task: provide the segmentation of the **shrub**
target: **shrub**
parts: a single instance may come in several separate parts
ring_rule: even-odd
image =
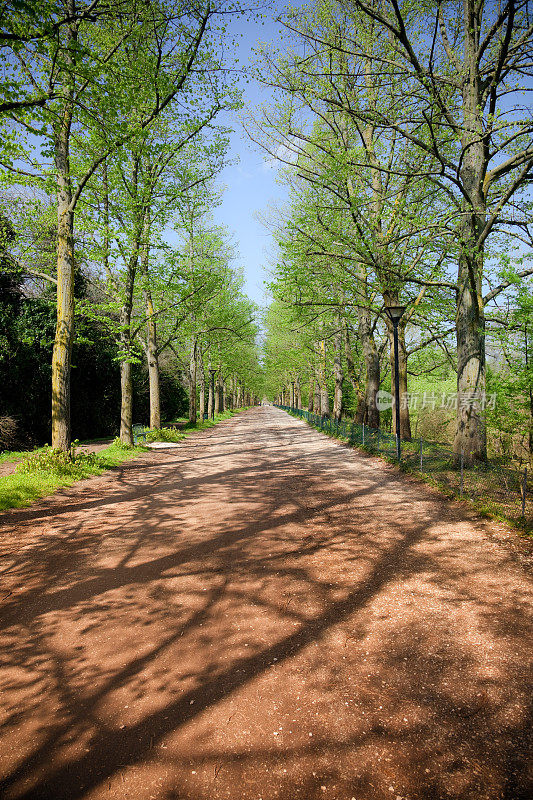
[[[158,441],[167,442],[178,442],[185,438],[183,433],[172,428],[162,428],[158,429],[152,429],[146,432],[146,438],[147,442],[154,442]]]
[[[136,446],[132,444],[124,443],[120,440],[120,437],[117,437],[113,440],[112,445],[113,447],[126,451],[130,451],[134,449]]]
[[[12,416],[6,415],[2,415],[0,418],[0,450],[12,450],[17,441],[18,428],[16,420]]]

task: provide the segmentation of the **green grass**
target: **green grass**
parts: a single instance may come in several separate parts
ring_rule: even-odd
[[[124,462],[130,460],[147,451],[145,447],[138,446],[130,448],[126,448],[116,444],[112,444],[97,455],[97,464],[86,464],[76,465],[75,474],[59,474],[53,470],[40,470],[28,473],[15,472],[0,479],[0,510],[29,506],[36,499],[52,493],[62,487],[69,486],[82,479],[101,474],[107,469],[118,466]],[[28,456],[28,453],[22,453],[21,456]]]
[[[63,487],[71,486],[79,480],[101,474],[106,471],[149,451],[145,446],[125,447],[116,441],[97,454],[94,458],[89,460],[81,458],[69,473],[57,471],[52,468],[26,472],[16,472],[0,478],[0,511],[12,508],[26,507],[39,498],[50,494]],[[209,429],[219,422],[230,418],[244,409],[216,414],[214,421],[208,420],[199,423],[195,426],[188,425],[180,434],[181,439],[197,430]],[[22,461],[37,454],[46,452],[46,446],[32,451],[11,451],[0,454],[0,462]]]
[[[221,421],[226,420],[231,418],[245,409],[241,409],[233,410],[229,410],[222,413],[216,414],[214,420],[209,419],[203,421],[199,421],[194,425],[187,423],[182,432],[186,434],[194,431],[207,429],[212,427]]]
[[[24,451],[5,451],[0,454],[0,463],[21,461],[25,457],[31,452],[40,452],[43,448],[41,447],[31,451],[28,450]]]
[[[195,425],[191,425],[188,420],[188,418],[182,417],[170,421],[165,425],[183,424],[183,428],[180,429],[180,432],[185,433],[197,430],[203,430],[211,427],[222,420],[228,419],[237,414],[247,409],[244,408],[233,410],[228,410],[220,414],[216,414],[214,420],[210,420],[198,421]]]
[[[41,446],[31,450],[17,451],[5,451],[0,454],[0,463],[20,461],[31,453],[41,452],[45,446]],[[79,442],[80,445],[84,445],[103,442],[105,439],[109,439],[112,437],[97,437],[99,438],[83,440]]]

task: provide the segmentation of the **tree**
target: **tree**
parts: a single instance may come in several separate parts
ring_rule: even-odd
[[[398,303],[411,276],[435,279],[435,261],[439,272],[441,262],[432,243],[436,212],[444,205],[426,179],[428,155],[420,154],[409,142],[402,142],[395,132],[360,119],[378,105],[392,115],[398,107],[392,71],[382,69],[383,55],[391,52],[387,44],[367,31],[357,55],[349,58],[347,49],[339,50],[339,43],[351,37],[351,24],[341,15],[334,15],[328,3],[318,3],[303,15],[290,12],[282,19],[297,45],[288,55],[264,53],[258,76],[282,90],[286,98],[274,110],[266,109],[257,124],[261,143],[271,155],[286,163],[285,176],[300,199],[306,196],[301,186],[304,181],[314,187],[299,204],[299,214],[307,220],[296,223],[299,237],[307,238],[305,257],[315,256],[315,271],[322,269],[330,287],[332,262],[336,264],[337,283],[346,288],[348,274],[353,286],[347,288],[358,317],[358,331],[366,361],[366,388],[361,403],[361,416],[367,424],[379,425],[379,415],[375,399],[380,383],[379,355],[374,339],[376,313],[383,318],[388,328],[393,371],[392,327],[383,311],[383,303]],[[400,393],[407,396],[407,351],[405,345],[405,326],[419,311],[415,303],[399,329],[400,355]],[[401,407],[401,436],[410,439],[409,406],[394,397]],[[342,308],[345,288],[337,294]],[[330,95],[340,108],[329,102]]]
[[[12,110],[6,120],[8,126],[14,123],[29,136],[38,137],[44,142],[43,157],[52,159],[57,195],[57,305],[58,317],[52,367],[52,445],[66,450],[70,442],[70,379],[71,353],[74,334],[74,216],[81,196],[90,178],[105,160],[144,130],[179,94],[183,94],[183,105],[190,110],[197,100],[193,93],[202,91],[202,110],[190,116],[211,117],[220,107],[217,79],[213,76],[217,66],[207,45],[201,49],[211,20],[218,12],[213,5],[190,6],[154,1],[134,3],[127,14],[118,13],[116,7],[103,17],[76,16],[75,0],[65,0],[62,6],[68,21],[57,29],[56,36],[46,41],[44,53],[36,53],[32,43],[17,42],[12,45],[12,62],[19,84],[53,96],[42,108],[26,106]],[[44,174],[34,155],[33,138],[25,142],[9,133],[4,144],[4,166],[21,180],[45,185],[50,164],[44,163]],[[71,169],[71,149],[84,150],[84,135],[92,130],[92,156],[83,172],[77,175]],[[18,167],[19,160],[25,160],[29,168]]]
[[[519,193],[531,176],[533,149],[530,139],[533,129],[532,117],[523,106],[524,80],[533,75],[532,46],[533,29],[527,0],[508,0],[501,4],[480,3],[475,0],[439,1],[427,7],[398,0],[386,0],[380,3],[357,0],[349,7],[341,0],[337,7],[348,13],[354,5],[362,14],[361,31],[368,27],[393,43],[395,64],[401,64],[404,77],[400,85],[416,87],[411,95],[403,98],[404,119],[393,118],[378,105],[371,113],[347,109],[363,121],[389,128],[433,160],[433,181],[455,202],[458,240],[457,257],[457,306],[456,310],[458,414],[454,447],[457,454],[462,450],[469,461],[486,459],[485,420],[477,402],[468,402],[470,397],[485,393],[485,318],[482,291],[487,238],[505,223],[505,211],[512,204],[520,212]],[[360,53],[360,38],[356,35],[349,45],[350,50]],[[329,97],[327,101],[337,108],[344,108],[342,101]],[[522,219],[511,223],[511,231],[519,229]],[[431,31],[430,38],[417,35],[418,30]],[[383,57],[384,68],[391,58]]]

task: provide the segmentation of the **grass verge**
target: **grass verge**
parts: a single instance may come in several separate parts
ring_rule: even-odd
[[[37,452],[42,450],[44,448],[37,448],[36,450],[28,451],[5,451],[0,454],[0,463],[11,462],[16,462],[20,461],[27,456],[29,452]]]
[[[185,418],[179,418],[171,421],[167,424],[172,425],[181,424],[180,431],[185,433],[209,428],[221,421],[229,419],[239,413],[246,410],[246,406],[235,410],[228,410],[218,414],[215,414],[214,420],[209,419],[202,421],[197,421],[197,423],[193,425]]]
[[[108,469],[115,467],[148,451],[147,447],[139,445],[127,447],[115,441],[97,454],[79,454],[71,464],[62,459],[55,459],[50,448],[42,447],[30,452],[12,451],[0,455],[0,463],[18,461],[19,465],[14,473],[0,478],[0,511],[12,508],[26,507],[36,500],[53,492],[60,488],[72,485],[79,480],[101,474]],[[171,431],[176,438],[166,438],[165,433],[159,438],[152,441],[179,441],[195,431],[210,428],[219,422],[230,418],[244,409],[216,414],[214,420],[201,421],[195,426],[188,424],[181,432]]]
[[[52,493],[60,488],[72,485],[79,480],[101,474],[106,470],[119,465],[126,461],[130,460],[147,451],[147,447],[139,446],[128,448],[114,443],[90,459],[81,460],[77,458],[73,464],[72,469],[64,468],[58,468],[52,464],[44,465],[33,464],[29,471],[18,471],[31,459],[35,459],[35,456],[46,452],[42,448],[29,454],[25,453],[21,454],[17,471],[0,479],[0,510],[29,506],[35,500]]]

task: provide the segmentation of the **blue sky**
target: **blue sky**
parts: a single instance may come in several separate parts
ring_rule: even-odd
[[[266,155],[250,141],[236,116],[223,120],[234,129],[231,139],[230,158],[238,158],[238,163],[223,170],[219,183],[226,187],[221,206],[214,213],[215,221],[225,226],[233,234],[238,256],[236,263],[244,269],[246,283],[245,290],[250,298],[261,305],[265,305],[265,291],[262,282],[269,278],[265,271],[269,263],[269,253],[273,251],[272,238],[268,231],[257,218],[257,214],[268,214],[268,208],[273,205],[282,206],[286,195],[286,189],[276,182],[277,168],[266,161]],[[247,66],[253,50],[260,40],[267,43],[279,37],[279,30],[273,20],[274,11],[261,24],[261,20],[237,22],[231,26],[230,33],[240,34],[238,48],[238,57],[241,68]],[[264,88],[255,83],[244,84],[244,100],[247,106],[254,107],[270,100],[270,95]]]

